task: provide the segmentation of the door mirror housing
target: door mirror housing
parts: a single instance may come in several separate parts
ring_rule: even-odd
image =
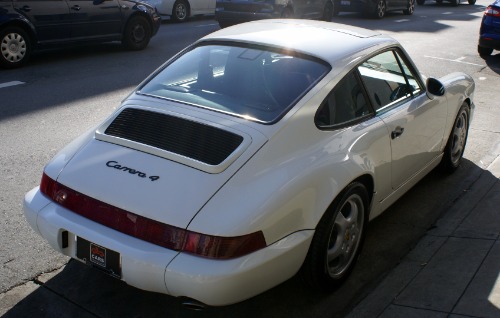
[[[434,78],[428,78],[426,82],[427,89],[428,95],[430,94],[436,96],[443,96],[445,93],[445,88],[443,84],[438,80]],[[428,96],[431,98],[432,98],[432,96]]]

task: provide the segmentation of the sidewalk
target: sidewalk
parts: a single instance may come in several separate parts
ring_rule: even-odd
[[[459,198],[436,224],[434,228],[428,231],[418,244],[384,280],[363,300],[349,313],[348,318],[431,317],[457,317],[500,317],[500,157],[497,157],[482,173],[472,187]]]

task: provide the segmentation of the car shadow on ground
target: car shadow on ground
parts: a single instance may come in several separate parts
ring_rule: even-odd
[[[487,66],[489,67],[489,69],[497,74],[500,74],[500,53],[497,51],[493,51],[493,54],[489,56],[483,57]]]
[[[446,175],[435,169],[382,215],[369,224],[365,244],[358,263],[349,279],[334,292],[329,294],[319,293],[306,288],[297,276],[270,290],[238,304],[223,307],[207,308],[202,311],[193,311],[182,306],[180,300],[166,295],[148,292],[134,288],[99,271],[72,259],[63,270],[46,282],[38,282],[40,286],[7,312],[3,317],[174,317],[341,317],[351,310],[353,306],[368,294],[400,261],[417,243],[420,239],[451,206],[461,198],[480,177],[496,178],[488,171],[484,170],[469,160],[465,160],[453,175]]]

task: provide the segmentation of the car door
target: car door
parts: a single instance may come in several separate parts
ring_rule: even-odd
[[[440,154],[446,124],[447,108],[441,105],[441,98],[430,99],[425,92],[424,86],[416,75],[406,57],[401,51],[394,49],[379,54],[362,63],[358,68],[369,96],[378,116],[384,121],[390,134],[391,146],[391,183],[393,189],[397,189]]]
[[[122,15],[119,0],[68,0],[70,10],[72,19],[72,38],[77,39],[120,39],[122,31]]]
[[[69,9],[65,0],[14,0],[13,5],[15,10],[24,16],[36,27],[37,41],[42,44],[63,41],[70,37],[71,22]]]

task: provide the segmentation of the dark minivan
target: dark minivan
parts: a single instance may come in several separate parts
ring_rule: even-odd
[[[0,67],[7,68],[13,68],[25,64],[33,51],[39,49],[67,45],[86,43],[120,41],[127,49],[136,50],[144,49],[148,45],[150,38],[156,34],[161,24],[161,20],[154,7],[139,1],[125,0],[0,0]]]

